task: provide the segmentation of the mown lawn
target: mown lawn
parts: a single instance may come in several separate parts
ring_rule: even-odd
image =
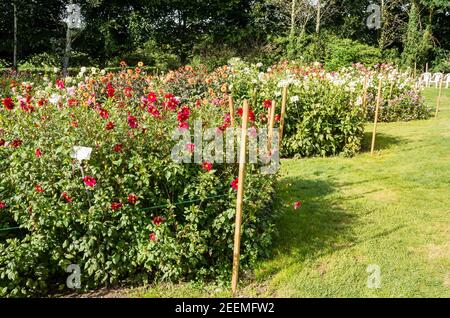
[[[425,121],[380,124],[378,128],[377,149],[375,156],[371,157],[369,151],[372,126],[367,124],[363,152],[354,158],[318,158],[283,161],[276,206],[283,213],[278,223],[279,235],[276,240],[272,258],[262,261],[252,274],[241,283],[240,295],[252,297],[450,297],[450,89],[446,89],[438,119],[431,118]],[[161,284],[133,291],[131,295],[141,297],[226,297],[231,295],[227,289],[213,284]],[[381,288],[367,288],[368,274],[366,270],[369,264],[378,265],[381,271]],[[437,89],[426,89],[425,95],[430,106],[435,107]],[[303,206],[297,210],[292,209],[293,202],[303,200]]]

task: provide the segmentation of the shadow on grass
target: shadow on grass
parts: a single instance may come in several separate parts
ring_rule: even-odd
[[[347,248],[353,245],[356,240],[351,230],[352,223],[356,221],[356,214],[344,210],[336,200],[332,198],[331,194],[336,191],[336,186],[324,180],[307,180],[299,178],[288,177],[280,180],[278,187],[278,197],[275,208],[280,214],[277,224],[278,235],[274,242],[272,259],[262,269],[261,276],[272,275],[293,263],[297,263],[313,259],[340,249]],[[292,207],[295,201],[302,201],[302,207],[296,210]]]
[[[398,145],[405,142],[405,139],[382,133],[377,133],[376,138],[375,149],[378,150],[388,149],[392,147],[393,146]],[[361,143],[361,152],[370,152],[371,148],[372,138],[372,131],[368,132],[365,132]]]

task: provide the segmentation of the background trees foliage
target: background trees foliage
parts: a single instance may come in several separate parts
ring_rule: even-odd
[[[446,0],[224,0],[78,0],[87,26],[74,36],[71,65],[96,65],[101,66],[116,65],[122,58],[131,64],[141,60],[160,69],[172,68],[184,63],[202,62],[211,67],[224,63],[233,56],[270,63],[284,57],[325,62],[328,67],[332,68],[360,60],[369,63],[391,60],[401,62],[403,66],[414,67],[415,62],[420,68],[427,62],[443,71],[449,71],[450,65],[450,1]],[[64,51],[66,26],[60,21],[67,1],[61,0],[5,0],[0,3],[0,67],[12,65],[13,39],[13,2],[17,8],[17,48],[19,63],[37,66],[44,64],[60,65]],[[365,25],[368,14],[365,10],[370,3],[382,4],[382,28],[378,30],[370,29]]]

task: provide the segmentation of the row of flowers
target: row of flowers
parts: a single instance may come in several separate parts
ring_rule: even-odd
[[[86,71],[74,78],[55,78],[51,75],[20,81],[10,79],[8,87],[2,87],[0,118],[0,227],[19,227],[18,232],[0,232],[0,289],[0,295],[6,296],[38,294],[54,288],[55,279],[64,275],[67,264],[78,263],[83,271],[83,288],[90,288],[126,280],[149,281],[155,279],[168,279],[213,277],[228,280],[232,254],[235,198],[238,185],[237,164],[220,164],[204,161],[200,164],[180,164],[171,160],[171,150],[176,142],[171,135],[175,129],[190,130],[194,120],[202,120],[206,127],[216,127],[218,133],[230,125],[230,114],[207,91],[182,94],[171,90],[171,85],[161,77],[154,77],[138,68],[112,73]],[[276,176],[261,174],[258,165],[252,164],[247,167],[245,200],[252,203],[245,207],[242,262],[244,267],[249,266],[268,251],[274,229],[274,214],[270,208]],[[70,155],[75,144],[92,148],[91,158],[80,163]],[[186,143],[186,151],[191,154],[195,149],[194,143]]]

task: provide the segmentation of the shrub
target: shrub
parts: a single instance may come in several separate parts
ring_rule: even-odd
[[[348,83],[341,80],[337,74],[326,74],[319,64],[308,66],[300,64],[283,62],[274,66],[266,73],[261,72],[260,66],[254,65],[248,65],[239,60],[233,62],[230,78],[233,95],[238,99],[246,98],[251,101],[255,115],[256,125],[267,125],[268,105],[264,102],[275,99],[277,103],[276,118],[280,115],[281,97],[282,86],[289,85],[289,100],[287,104],[282,146],[282,155],[287,157],[324,156],[343,154],[344,155],[354,155],[359,149],[363,131],[364,113],[360,105],[356,105],[357,96],[362,84],[356,83],[357,87],[350,89]]]
[[[286,118],[285,135],[283,142],[283,153],[288,156],[325,156],[342,154],[350,157],[359,151],[364,130],[364,113],[361,107],[354,103],[354,96],[343,87],[318,77],[311,77],[297,85],[291,87],[290,92],[291,97]]]
[[[329,45],[328,54],[325,64],[326,69],[337,70],[343,67],[349,66],[355,63],[361,63],[368,66],[372,66],[378,63],[383,59],[380,50],[377,48],[373,47],[348,39],[333,38]]]
[[[121,60],[125,61],[131,65],[135,65],[141,61],[150,66],[157,68],[159,72],[163,71],[167,71],[171,69],[177,68],[181,65],[179,57],[174,54],[168,53],[168,50],[163,48],[159,47],[155,40],[151,39],[146,42],[139,48],[132,52],[113,59],[109,61],[108,66],[113,66],[118,65]]]
[[[435,72],[450,73],[450,51],[445,50],[441,49],[435,49],[435,53],[436,57],[433,63],[432,71]]]
[[[20,67],[18,68],[28,69],[32,69],[36,67],[53,67],[60,66],[62,63],[62,59],[56,55],[55,54],[43,53],[39,53],[41,54],[36,54],[31,56],[24,60],[19,62],[18,66]]]
[[[49,290],[63,289],[67,275],[65,271],[69,264],[80,264],[83,289],[126,281],[176,280],[183,278],[201,278],[228,279],[231,268],[236,191],[229,184],[237,177],[237,166],[233,164],[214,164],[210,172],[199,164],[184,164],[173,162],[170,151],[176,142],[170,134],[179,124],[179,107],[189,107],[188,124],[201,117],[212,128],[223,122],[223,111],[208,101],[196,107],[193,100],[168,96],[164,81],[154,81],[143,73],[125,71],[113,76],[91,76],[85,79],[68,78],[56,84],[45,82],[40,86],[23,85],[9,92],[15,107],[11,111],[4,107],[0,111],[0,140],[6,141],[0,147],[0,193],[2,226],[20,226],[18,232],[0,232],[0,296],[17,296],[42,294]],[[274,229],[271,206],[275,176],[262,175],[256,164],[247,166],[241,261],[244,269],[268,251]],[[73,145],[93,147],[91,158],[82,164],[83,172],[70,155]],[[150,90],[155,92],[157,100],[151,101]],[[82,173],[96,180],[83,179]]]
[[[382,93],[379,112],[379,116],[378,120],[383,122],[406,121],[424,119],[429,118],[431,109],[425,105],[425,101],[416,85],[415,79],[411,78],[407,73],[400,72],[391,65],[387,64],[380,65],[379,73],[383,80]],[[377,91],[378,91],[379,75],[371,81],[368,89],[367,120],[373,121],[375,114]]]

